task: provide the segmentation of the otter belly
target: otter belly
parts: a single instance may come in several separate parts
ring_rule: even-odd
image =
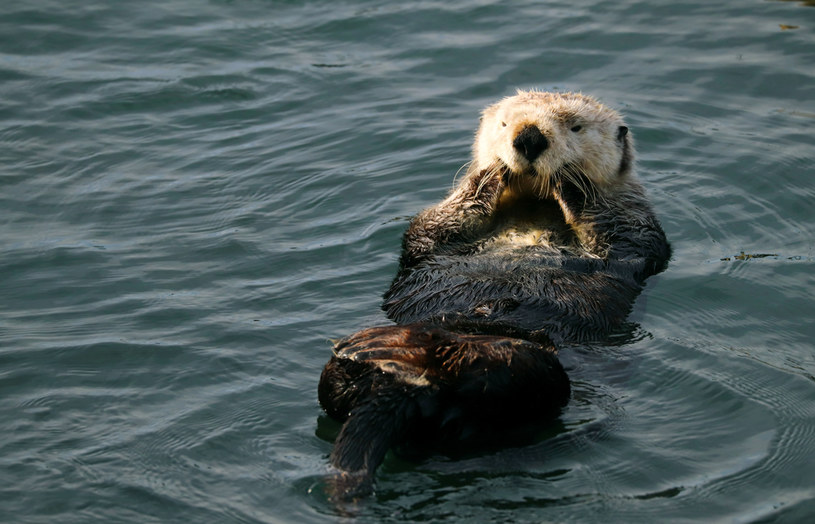
[[[531,196],[518,196],[507,190],[501,197],[491,225],[480,239],[474,252],[436,256],[398,275],[385,295],[383,307],[389,318],[399,323],[428,322],[459,330],[540,339],[550,339],[556,342],[577,342],[598,338],[623,323],[640,289],[640,283],[632,276],[636,273],[623,262],[602,260],[584,251],[555,201]]]
[[[556,343],[599,339],[624,322],[641,287],[625,263],[562,255],[552,248],[524,247],[508,250],[492,249],[466,256],[439,256],[397,276],[384,298],[383,308],[389,318],[401,324],[427,322],[466,332],[500,334],[532,339],[550,339]]]

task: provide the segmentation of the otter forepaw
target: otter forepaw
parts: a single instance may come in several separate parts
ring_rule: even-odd
[[[488,210],[492,210],[505,186],[505,182],[502,173],[493,169],[483,169],[473,178],[471,187],[473,200]]]
[[[554,197],[559,204],[567,222],[571,223],[576,217],[580,216],[587,204],[587,196],[585,190],[570,180],[560,180],[554,187],[552,191]]]

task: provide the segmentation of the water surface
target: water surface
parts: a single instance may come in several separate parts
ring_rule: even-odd
[[[815,185],[815,9],[803,2],[564,2],[281,2],[266,1],[54,2],[41,0],[0,6],[0,434],[0,520],[13,522],[326,522],[339,518],[320,487],[337,425],[321,416],[315,389],[333,339],[386,321],[378,305],[396,269],[400,238],[410,216],[443,197],[467,156],[480,109],[518,87],[589,92],[624,113],[637,141],[639,171],[675,250],[668,271],[649,281],[632,314],[630,330],[603,344],[565,348],[561,355],[574,382],[574,396],[558,423],[534,442],[462,457],[388,458],[378,473],[376,494],[355,508],[357,521],[800,522],[815,518],[815,327]]]

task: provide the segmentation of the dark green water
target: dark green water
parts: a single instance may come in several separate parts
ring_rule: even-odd
[[[58,2],[32,0],[0,6],[0,522],[324,522],[338,519],[321,488],[336,425],[322,417],[316,398],[318,376],[330,353],[330,340],[385,321],[378,304],[396,269],[401,234],[409,216],[442,197],[467,157],[480,108],[520,87],[584,91],[623,111],[638,142],[640,173],[676,251],[668,272],[650,280],[631,317],[632,332],[601,345],[566,348],[561,355],[575,384],[573,399],[552,431],[533,443],[456,458],[440,456],[414,461],[390,455],[378,474],[376,494],[356,508],[357,521],[805,522],[815,518],[815,253],[815,8],[798,1],[585,2],[292,2],[232,1]]]

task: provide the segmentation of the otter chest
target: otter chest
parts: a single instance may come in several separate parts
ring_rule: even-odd
[[[500,198],[491,226],[484,238],[483,249],[488,250],[502,251],[535,247],[558,249],[577,247],[578,243],[575,234],[567,224],[560,208],[554,200],[525,196],[517,196],[508,192]]]

